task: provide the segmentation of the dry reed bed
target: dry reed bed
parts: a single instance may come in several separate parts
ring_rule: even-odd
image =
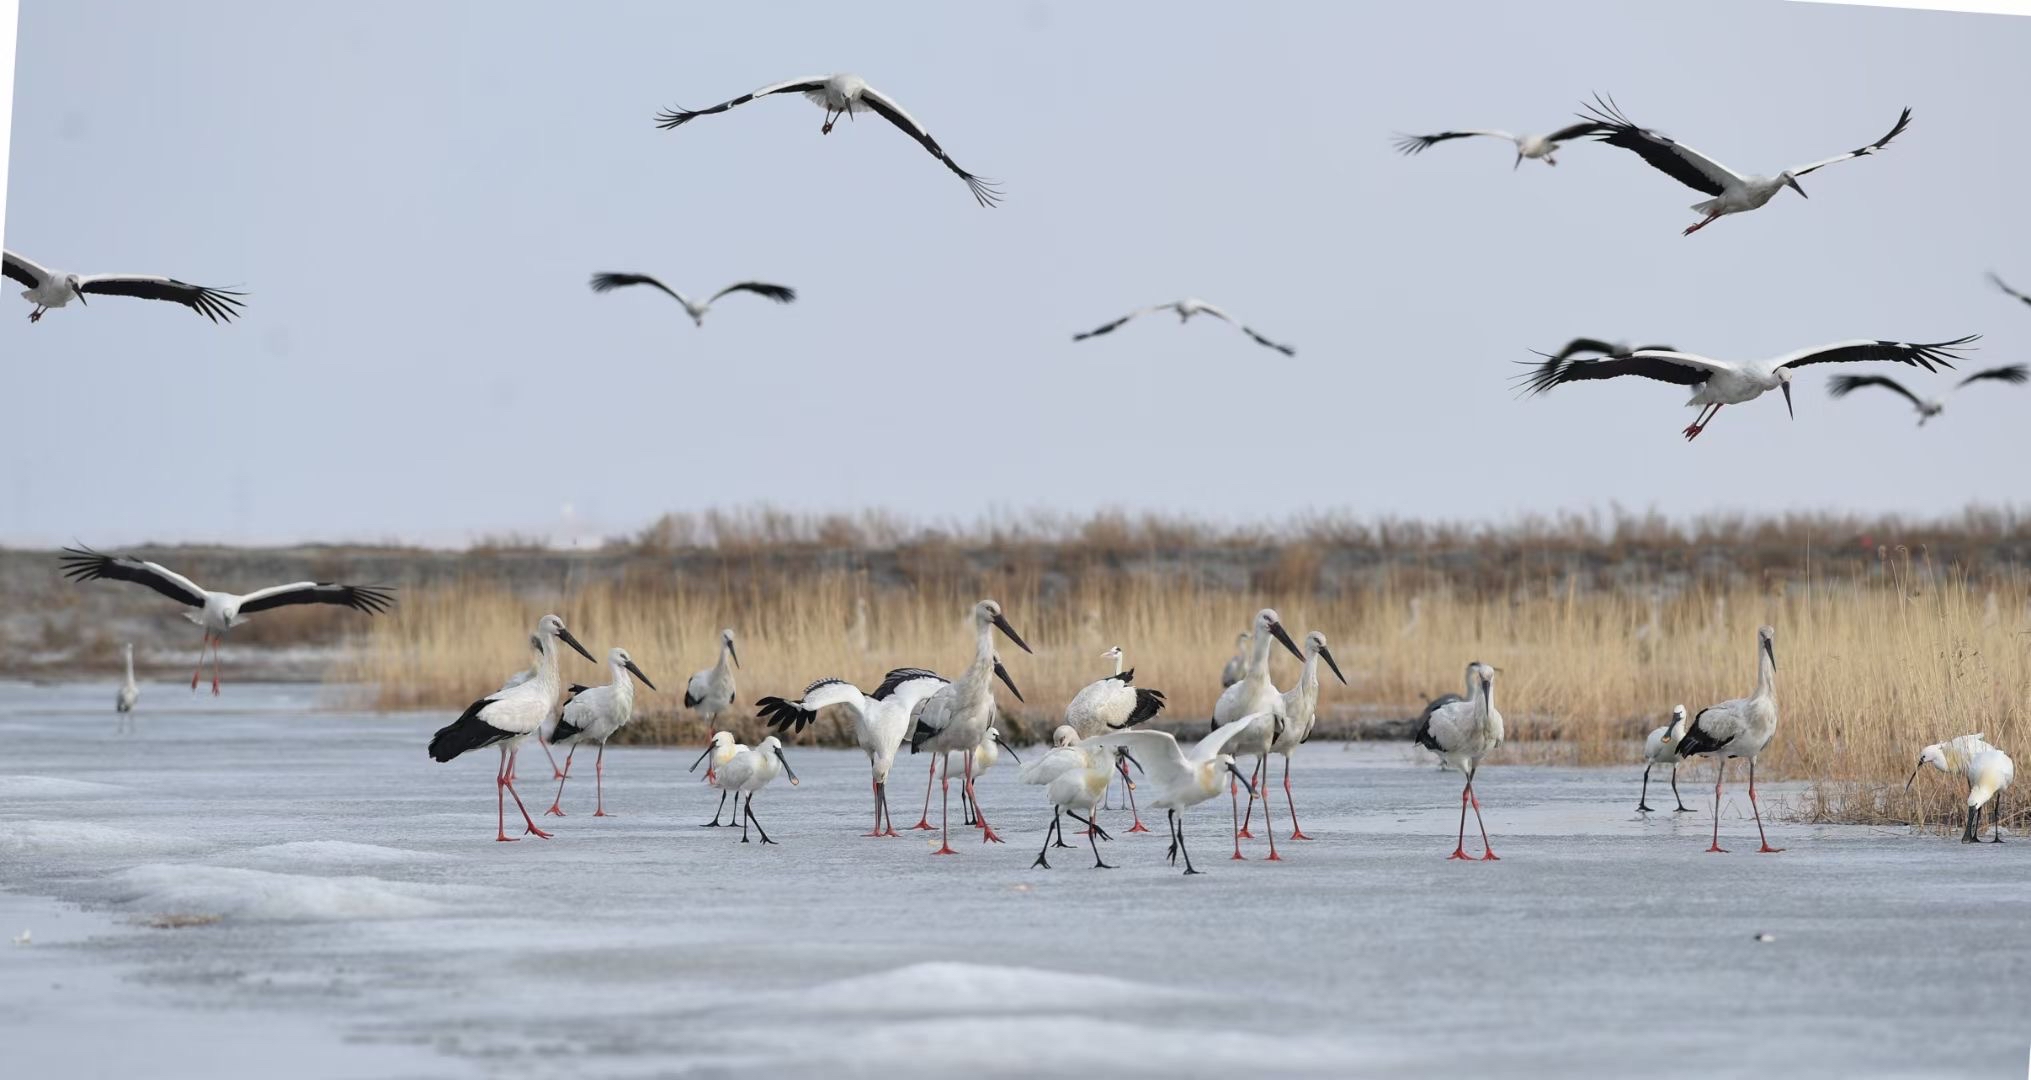
[[[1753,586],[1586,591],[1567,574],[1471,592],[1423,579],[1416,593],[1397,584],[1320,596],[1303,590],[1305,567],[1290,567],[1291,592],[1216,589],[1188,577],[1087,570],[1042,599],[1038,569],[930,575],[915,588],[877,588],[852,570],[723,572],[717,579],[672,581],[652,573],[547,599],[518,596],[482,581],[410,591],[391,616],[375,620],[367,640],[335,677],[376,686],[379,706],[457,709],[526,663],[526,630],[546,610],[557,610],[595,652],[624,643],[663,691],[641,696],[643,738],[697,740],[701,732],[678,706],[688,674],[711,663],[719,626],[736,628],[742,659],[737,730],[753,730],[747,707],[761,694],[795,694],[813,677],[836,674],[870,687],[888,667],[925,664],[952,673],[970,658],[964,612],[979,596],[997,597],[1038,654],[999,645],[1029,704],[1011,702],[1007,725],[1036,738],[1077,689],[1108,671],[1098,652],[1122,643],[1141,684],[1168,692],[1171,721],[1204,720],[1219,690],[1218,673],[1257,606],[1275,605],[1294,635],[1324,630],[1353,686],[1326,688],[1321,708],[1329,713],[1374,705],[1411,716],[1428,696],[1457,689],[1465,662],[1480,658],[1502,669],[1497,692],[1513,741],[1550,744],[1557,759],[1588,764],[1634,760],[1633,743],[1681,701],[1691,708],[1749,692],[1754,680],[1753,629],[1764,621],[1776,626],[1781,731],[1759,774],[1812,781],[1810,795],[1793,807],[1807,819],[1853,821],[1957,821],[1948,780],[1932,775],[1913,799],[1900,790],[1922,744],[1974,730],[2009,750],[2024,747],[2031,671],[2024,582],[2008,579],[1977,585],[1921,562],[1886,560],[1881,573]],[[591,683],[604,678],[599,668],[568,658],[567,677]],[[1296,662],[1280,652],[1273,671],[1282,686],[1294,681]],[[836,716],[819,727],[818,738],[837,740],[844,728]]]

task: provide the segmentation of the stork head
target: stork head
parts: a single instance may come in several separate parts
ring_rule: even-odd
[[[1774,628],[1768,625],[1760,626],[1757,633],[1760,651],[1768,658],[1774,671],[1776,665],[1774,650],[1774,641],[1775,633]]]
[[[1324,661],[1343,685],[1348,683],[1329,650],[1326,637],[1323,633],[1315,630],[1308,633],[1305,643],[1304,651],[1308,656],[1315,655]]]
[[[977,631],[990,626],[997,628],[1011,641],[1026,652],[1034,652],[1007,621],[998,602],[991,599],[983,599],[976,604],[973,610],[973,620]]]
[[[1780,173],[1778,179],[1802,196],[1809,198],[1798,183],[1794,176],[1788,171]]]
[[[720,633],[721,647],[734,662],[735,667],[739,667],[740,663],[735,645],[735,634],[731,628],[724,628]]]
[[[1792,398],[1791,385],[1796,373],[1789,367],[1779,367],[1774,374],[1778,380],[1780,389],[1786,402],[1788,416],[1795,421],[1795,411]]]
[[[65,284],[74,296],[83,304],[88,304],[81,289],[81,279],[78,274],[66,274]]]
[[[1256,634],[1267,634],[1283,645],[1295,657],[1302,661],[1305,657],[1289,636],[1282,624],[1278,615],[1273,609],[1265,608],[1258,612],[1254,625]]]
[[[615,647],[610,650],[608,660],[610,667],[631,674],[651,690],[656,689],[653,684],[635,663],[625,648]]]
[[[590,662],[597,662],[581,643],[572,635],[561,618],[554,614],[548,614],[539,621],[536,635],[539,640],[547,638],[561,641],[568,645]]]
[[[1011,692],[1019,702],[1025,700],[997,654],[993,658],[993,673]]]

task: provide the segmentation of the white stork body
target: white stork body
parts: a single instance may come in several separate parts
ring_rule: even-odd
[[[1173,865],[1183,854],[1187,875],[1202,873],[1193,868],[1183,834],[1182,811],[1216,796],[1224,781],[1231,777],[1234,782],[1248,785],[1225,746],[1256,718],[1250,715],[1221,726],[1199,741],[1188,755],[1168,732],[1128,730],[1110,733],[1085,741],[1090,744],[1123,748],[1127,760],[1143,770],[1148,783],[1157,791],[1152,806],[1166,809],[1172,839],[1167,856]]]
[[[1722,779],[1727,758],[1746,758],[1749,763],[1749,793],[1759,832],[1760,851],[1773,853],[1782,850],[1770,847],[1761,825],[1754,785],[1754,760],[1774,736],[1779,719],[1774,694],[1774,628],[1762,626],[1757,633],[1758,679],[1750,697],[1726,701],[1699,711],[1678,746],[1683,758],[1712,754],[1718,758],[1715,790],[1714,831],[1709,852],[1726,852],[1718,847],[1718,821],[1720,812]]]
[[[1812,364],[1856,362],[1892,362],[1921,367],[1928,371],[1951,367],[1965,346],[1979,338],[1973,335],[1938,343],[1915,343],[1862,339],[1812,347],[1767,360],[1742,362],[1724,361],[1678,351],[1646,349],[1623,355],[1588,360],[1548,358],[1535,364],[1517,380],[1526,394],[1539,394],[1564,383],[1634,376],[1685,386],[1692,390],[1686,406],[1701,408],[1698,418],[1682,432],[1688,440],[1695,438],[1722,406],[1749,402],[1774,389],[1781,391],[1792,415],[1790,386],[1799,368]]]
[[[1330,651],[1326,636],[1320,631],[1310,631],[1303,646],[1305,659],[1298,683],[1283,695],[1284,723],[1272,741],[1271,750],[1284,758],[1282,783],[1292,824],[1291,840],[1310,840],[1299,826],[1291,793],[1290,774],[1291,759],[1298,747],[1308,740],[1316,723],[1320,683],[1318,672],[1319,663],[1322,659],[1344,686],[1346,681]],[[1265,771],[1263,783],[1269,782]]]
[[[129,643],[123,647],[125,673],[124,680],[116,695],[116,712],[124,718],[133,711],[138,700],[139,689],[134,675],[133,656],[133,645]]]
[[[513,796],[526,821],[525,833],[548,839],[549,835],[538,828],[513,788],[513,760],[521,741],[537,731],[554,716],[565,688],[558,667],[557,641],[563,641],[591,662],[593,658],[553,613],[540,619],[530,641],[538,656],[533,677],[511,689],[495,692],[472,703],[456,720],[435,733],[428,748],[431,758],[440,763],[448,762],[468,751],[497,744],[502,755],[496,777],[497,797],[497,841],[516,840],[505,833],[503,796]]]
[[[912,755],[921,751],[933,754],[933,767],[951,753],[966,753],[967,776],[963,785],[969,804],[978,807],[971,780],[972,751],[980,744],[992,719],[994,707],[990,681],[999,665],[993,650],[993,634],[998,630],[1026,652],[1031,651],[1006,619],[998,602],[986,598],[973,607],[971,619],[976,648],[974,659],[960,677],[939,688],[916,705],[913,711],[910,744]],[[957,854],[949,847],[949,779],[941,796],[941,845],[936,854]],[[983,818],[980,822],[984,842],[1002,842]]]
[[[698,327],[702,327],[704,316],[717,301],[730,293],[749,292],[783,304],[792,303],[796,298],[795,290],[785,286],[749,281],[739,282],[722,289],[705,300],[697,301],[677,292],[655,278],[646,274],[630,273],[602,272],[591,278],[590,286],[595,293],[602,293],[632,285],[648,285],[660,290],[681,304]]]
[[[1588,108],[1586,119],[1598,125],[1598,139],[1636,153],[1649,164],[1691,188],[1713,197],[1691,206],[1706,217],[1683,231],[1688,236],[1723,216],[1761,208],[1786,186],[1805,196],[1796,178],[1833,164],[1873,154],[1899,135],[1910,122],[1911,110],[1906,107],[1891,130],[1875,142],[1846,153],[1782,171],[1773,176],[1743,175],[1656,131],[1640,128],[1631,123],[1611,101],[1598,98]]]
[[[1829,396],[1840,398],[1859,389],[1870,387],[1880,387],[1904,397],[1918,413],[1918,426],[1943,413],[1944,401],[1939,398],[1922,398],[1895,380],[1884,376],[1859,376],[1841,375],[1829,381]],[[2031,367],[2019,364],[1988,369],[1967,376],[1954,385],[1953,390],[1957,391],[1973,383],[1987,381],[1995,381],[2013,385],[2022,384],[2031,379]]]
[[[206,650],[211,650],[213,661],[212,693],[219,693],[217,646],[230,629],[245,622],[248,615],[279,607],[308,604],[331,604],[370,614],[379,614],[392,604],[391,589],[307,581],[274,586],[243,595],[205,590],[189,579],[156,563],[127,556],[101,554],[86,547],[66,548],[61,570],[68,579],[79,582],[102,579],[136,583],[196,610],[184,612],[186,618],[204,628],[204,639],[191,687],[196,690]]]
[[[574,686],[558,713],[540,728],[539,739],[546,745],[570,747],[559,777],[557,793],[546,813],[562,817],[561,794],[577,746],[590,742],[596,745],[596,808],[593,816],[610,816],[603,810],[603,751],[608,740],[631,721],[634,715],[635,692],[632,680],[637,678],[652,691],[656,688],[623,647],[614,647],[608,654],[609,684],[594,687]]]
[[[826,116],[820,132],[829,135],[838,117],[873,112],[904,132],[967,184],[970,192],[982,207],[994,207],[1001,197],[997,184],[958,167],[927,130],[895,101],[874,88],[856,74],[840,73],[827,76],[808,76],[772,84],[702,110],[669,109],[657,116],[658,127],[670,131],[700,116],[723,112],[761,97],[785,93],[798,93],[824,109]]]
[[[1399,135],[1396,140],[1397,150],[1407,155],[1415,155],[1439,142],[1468,137],[1491,137],[1511,142],[1515,150],[1512,171],[1519,167],[1523,160],[1541,160],[1549,166],[1557,166],[1555,154],[1562,144],[1600,130],[1600,124],[1589,121],[1572,125],[1544,134],[1514,134],[1500,130],[1468,130],[1446,131],[1428,135]]]
[[[73,297],[87,306],[86,295],[117,295],[181,303],[217,323],[234,319],[243,303],[240,292],[192,285],[170,278],[151,275],[119,274],[81,275],[48,269],[11,251],[0,253],[0,270],[6,277],[29,287],[20,295],[35,306],[28,319],[36,323],[46,311],[65,307]]]
[[[708,767],[705,779],[707,785],[720,790],[721,796],[712,821],[701,825],[701,827],[715,827],[720,825],[719,816],[723,812],[728,795],[733,789],[723,782],[720,773],[734,758],[748,751],[749,747],[736,741],[731,732],[717,731],[711,736],[705,749],[688,771],[695,771],[699,764],[706,763]],[[735,802],[736,819],[740,816],[740,804],[737,796]],[[736,821],[725,823],[729,826],[738,825]]]
[[[1101,656],[1114,661],[1114,674],[1082,688],[1067,706],[1063,721],[1082,738],[1141,724],[1155,717],[1167,705],[1162,691],[1133,687],[1134,669],[1124,669],[1125,652],[1116,644]],[[1126,831],[1133,833],[1149,831],[1140,821],[1133,791],[1133,783],[1124,770],[1123,775],[1126,798],[1132,808],[1132,826]]]
[[[767,785],[780,773],[786,775],[793,787],[798,784],[798,779],[787,763],[780,740],[772,735],[765,738],[755,747],[737,754],[719,770],[719,783],[722,788],[736,793],[743,832],[740,843],[748,843],[748,825],[752,822],[764,845],[774,844],[752,813],[752,799],[754,794]]]
[[[1448,765],[1464,774],[1459,832],[1455,850],[1448,859],[1470,859],[1464,850],[1464,820],[1471,803],[1483,840],[1483,861],[1497,861],[1488,840],[1477,797],[1472,785],[1482,759],[1499,747],[1505,735],[1503,718],[1493,703],[1494,668],[1476,661],[1466,668],[1468,696],[1464,699],[1437,699],[1428,706],[1413,740],[1440,756]]]
[[[1181,323],[1189,322],[1193,316],[1204,314],[1233,325],[1258,344],[1275,350],[1287,356],[1295,356],[1294,346],[1275,342],[1240,322],[1224,310],[1197,298],[1187,298],[1182,300],[1141,308],[1092,330],[1076,334],[1071,338],[1074,342],[1110,333],[1137,317],[1162,311],[1174,311],[1179,317]]]
[[[1666,764],[1670,769],[1671,785],[1677,805],[1674,813],[1693,812],[1684,806],[1676,785],[1676,769],[1682,758],[1680,743],[1687,729],[1687,715],[1683,704],[1674,706],[1671,722],[1652,730],[1645,739],[1644,756],[1646,762],[1637,810],[1642,813],[1653,812],[1647,805],[1647,781],[1653,767]]]
[[[906,668],[890,671],[872,696],[840,678],[820,678],[809,685],[800,699],[793,701],[774,696],[757,699],[757,714],[778,732],[798,733],[817,718],[819,710],[832,705],[844,706],[852,713],[855,744],[869,757],[875,805],[875,823],[868,837],[897,836],[886,803],[886,783],[916,704],[947,684],[948,680],[928,670]]]
[[[718,716],[734,703],[736,691],[733,669],[739,666],[733,631],[729,628],[721,631],[718,657],[714,666],[697,672],[688,680],[683,705],[693,709],[710,730]]]

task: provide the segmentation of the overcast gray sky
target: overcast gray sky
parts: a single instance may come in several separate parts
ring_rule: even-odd
[[[1464,518],[1595,508],[1951,511],[1971,501],[2022,503],[2031,387],[1962,394],[1925,430],[1887,394],[1829,401],[1824,368],[1802,378],[1795,424],[1775,398],[1728,410],[1692,445],[1682,389],[1632,379],[1514,400],[1511,363],[1581,334],[1653,341],[1744,359],[1857,336],[1930,341],[1983,332],[1977,366],[2030,359],[2031,313],[1981,280],[1991,266],[2031,289],[2025,194],[2031,19],[1770,3],[1290,4],[1110,3],[918,4],[178,3],[28,0],[21,12],[6,245],[55,268],[154,272],[250,290],[246,319],[218,327],[173,306],[110,300],[30,324],[10,282],[0,312],[8,411],[0,459],[0,543],[463,539],[485,531],[617,533],[665,511],[769,503],[805,511],[881,507],[922,518],[1121,506],[1245,521],[1311,509]],[[1550,169],[1484,139],[1447,143],[1409,160],[1391,152],[1392,131],[1560,127],[1594,90],[1614,93],[1629,114],[1743,171],[1771,172],[1871,141],[1909,104],[1914,125],[1882,155],[1825,170],[1763,209],[1682,238],[1697,196],[1620,149],[1571,144]],[[967,169],[1004,181],[1007,204],[990,211],[902,134],[865,115],[821,138],[816,107],[780,96],[663,133],[651,117],[673,103],[699,108],[780,78],[851,69],[902,101]],[[591,294],[590,272],[646,270],[687,291],[754,277],[797,287],[796,305],[733,297],[698,330],[659,293]],[[1214,323],[1151,319],[1076,346],[1068,337],[1135,307],[1188,295],[1205,297],[1300,350],[1287,360]]]

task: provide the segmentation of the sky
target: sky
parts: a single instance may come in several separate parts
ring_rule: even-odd
[[[1983,282],[1989,268],[2031,290],[2024,194],[2031,19],[1804,4],[1432,3],[1405,5],[1107,3],[764,5],[27,1],[21,5],[5,245],[47,265],[78,272],[145,271],[249,291],[245,319],[219,327],[174,306],[109,298],[30,323],[10,281],[0,305],[0,373],[10,405],[0,446],[0,543],[462,541],[508,532],[565,539],[625,533],[664,512],[769,505],[802,512],[879,508],[922,520],[1122,508],[1250,524],[1312,511],[1493,521],[1562,510],[1951,512],[1971,503],[2023,505],[2030,387],[1969,390],[1925,428],[1889,394],[1828,399],[1826,367],[1801,376],[1794,422],[1776,397],[1727,409],[1689,446],[1682,388],[1626,378],[1516,399],[1513,366],[1580,334],[1748,359],[1856,337],[1930,341],[1985,334],[1967,369],[2028,359],[2031,312]],[[1391,134],[1463,127],[1555,129],[1594,91],[1612,93],[1630,116],[1745,172],[1773,172],[1871,142],[1909,105],[1913,126],[1882,154],[1824,170],[1764,208],[1681,238],[1699,195],[1611,146],[1571,143],[1549,168],[1490,140],[1455,140],[1408,159],[1392,152]],[[966,169],[1003,181],[1006,204],[990,211],[901,132],[865,115],[821,137],[817,107],[785,95],[660,132],[657,110],[704,106],[784,78],[851,69],[903,103]],[[732,296],[697,329],[669,299],[644,289],[595,296],[586,279],[601,270],[647,271],[688,292],[753,278],[797,288],[794,305]],[[1150,318],[1076,345],[1069,338],[1138,306],[1204,297],[1299,351],[1287,359],[1214,322]],[[1946,378],[1898,368],[1910,385],[1943,391]]]

